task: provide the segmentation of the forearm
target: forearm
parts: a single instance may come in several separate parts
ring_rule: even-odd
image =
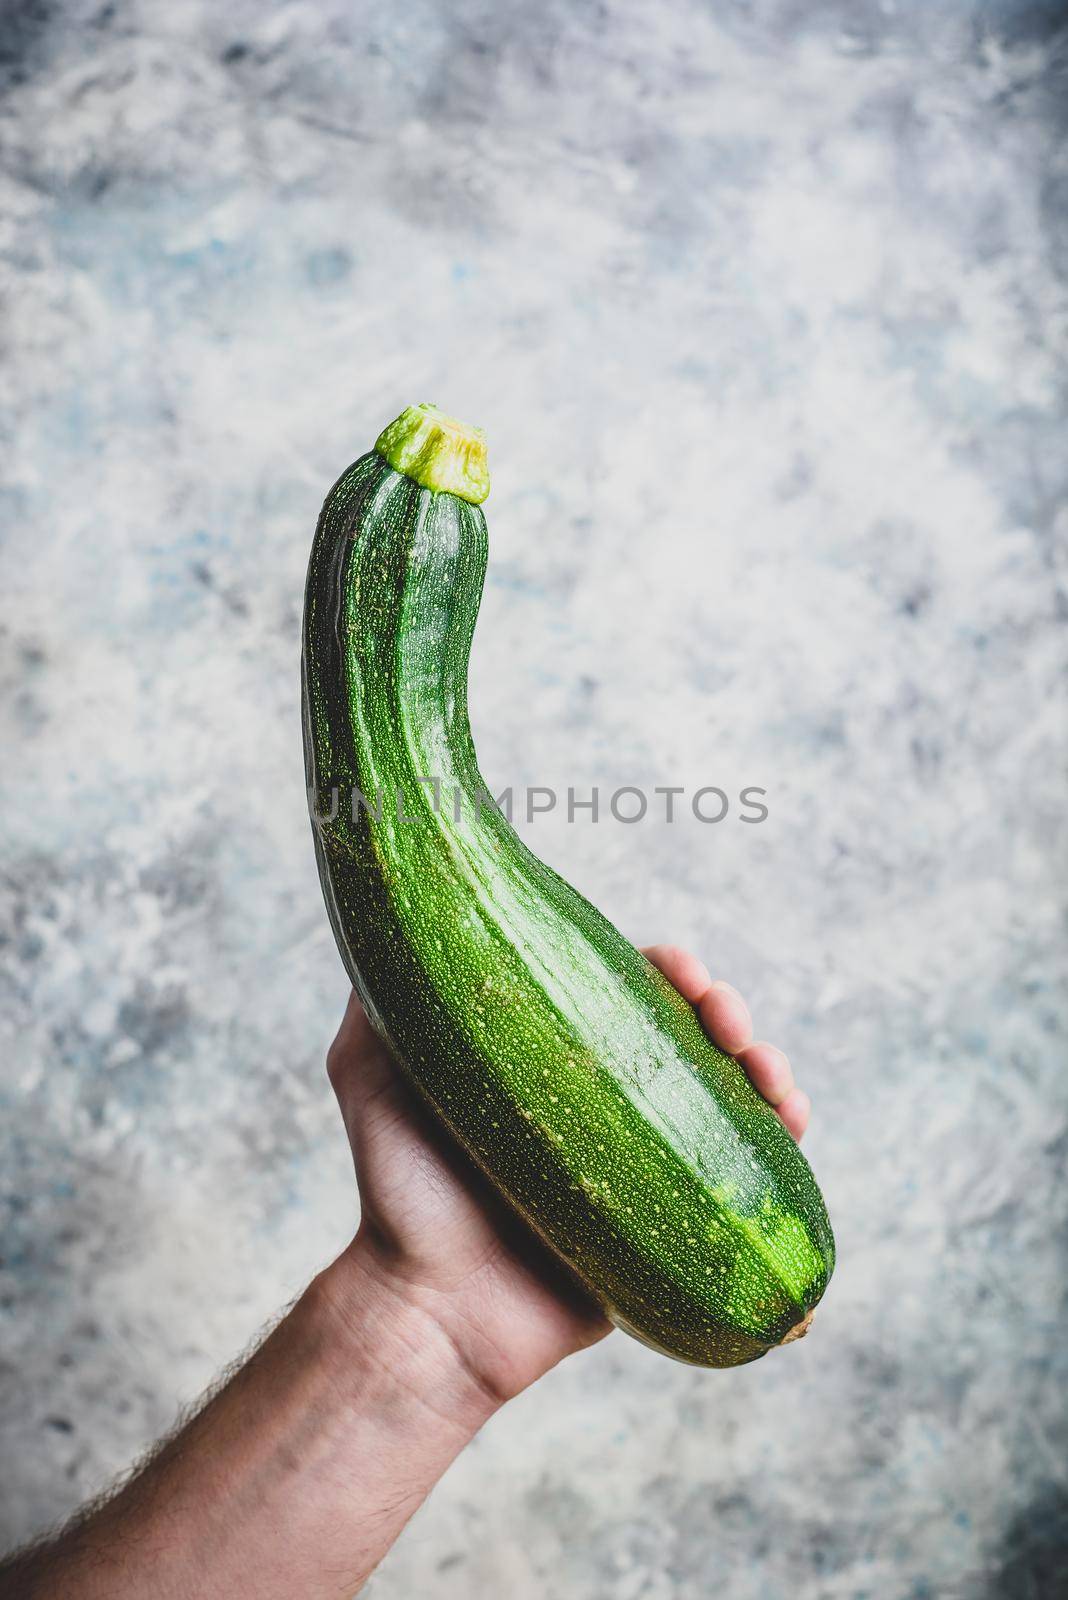
[[[159,1600],[285,1600],[351,1596],[375,1567],[427,1493],[496,1406],[493,1397],[472,1377],[434,1318],[388,1286],[359,1244],[312,1285],[245,1366],[121,1493],[53,1543],[0,1572],[0,1594],[33,1597],[62,1593],[69,1600],[132,1600],[150,1593]]]

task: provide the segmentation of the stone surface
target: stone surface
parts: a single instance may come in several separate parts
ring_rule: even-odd
[[[471,691],[483,769],[496,785],[724,787],[733,804],[722,824],[535,819],[525,835],[635,938],[686,941],[750,996],[759,1032],[785,1044],[816,1104],[809,1148],[837,1226],[841,1265],[808,1339],[752,1368],[716,1375],[675,1366],[619,1336],[571,1362],[499,1417],[453,1469],[373,1582],[375,1595],[650,1600],[1046,1596],[1066,1568],[1065,1148],[1062,929],[1066,216],[1064,7],[1056,4],[690,3],[381,5],[59,1],[6,7],[3,44],[4,527],[0,651],[2,774],[3,1541],[25,1538],[103,1487],[348,1237],[357,1208],[345,1145],[321,1064],[346,991],[320,900],[305,812],[298,714],[298,628],[307,545],[324,490],[403,405],[425,397],[488,429],[492,562]],[[768,820],[746,827],[734,799],[746,784],[767,789]]]

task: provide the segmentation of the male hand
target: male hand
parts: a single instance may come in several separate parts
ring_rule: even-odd
[[[419,1101],[353,995],[328,1057],[328,1071],[341,1108],[353,1152],[362,1205],[360,1230],[347,1255],[360,1274],[370,1274],[402,1303],[430,1316],[445,1334],[465,1368],[495,1403],[512,1397],[568,1354],[594,1343],[611,1330],[602,1313],[505,1204]],[[673,945],[655,945],[644,953],[695,1007],[713,1042],[738,1059],[754,1084],[798,1140],[809,1120],[809,1099],[794,1083],[790,1062],[779,1048],[753,1040],[752,1019],[739,993],[723,982],[713,983],[705,966],[691,954]]]

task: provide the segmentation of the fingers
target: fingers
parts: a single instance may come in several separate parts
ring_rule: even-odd
[[[808,1126],[810,1111],[810,1098],[796,1086],[788,1057],[776,1047],[763,1042],[753,1042],[753,1027],[748,1007],[738,991],[722,980],[712,981],[706,967],[694,955],[678,946],[663,944],[647,948],[643,953],[696,1009],[713,1042],[738,1059],[758,1092],[771,1104],[793,1137],[799,1141]]]
[[[795,1087],[782,1103],[776,1109],[779,1116],[796,1141],[800,1141],[808,1125],[810,1113],[810,1098],[804,1091]]]
[[[713,982],[707,969],[693,954],[677,946],[662,944],[647,948],[644,953],[684,997],[698,1008],[703,1024],[715,1043],[730,1054],[736,1055],[752,1041],[752,1023],[747,1006],[737,990],[723,981]]]
[[[794,1088],[794,1078],[788,1058],[781,1050],[767,1043],[759,1042],[750,1045],[743,1050],[738,1057],[755,1087],[770,1104],[777,1108],[783,1103]]]
[[[704,964],[693,954],[677,946],[668,944],[659,944],[648,948],[643,952],[647,958],[690,1003],[696,1004],[713,985],[710,975]]]
[[[724,981],[716,981],[697,1004],[703,1024],[716,1044],[729,1054],[738,1055],[752,1042],[753,1031],[752,1023],[748,1008],[738,991]]]
[[[762,1041],[750,1045],[741,1052],[738,1058],[754,1086],[776,1111],[791,1134],[799,1142],[808,1125],[811,1106],[809,1096],[795,1085],[793,1073],[788,1057],[776,1047]]]

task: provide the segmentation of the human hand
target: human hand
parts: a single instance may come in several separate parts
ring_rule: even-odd
[[[362,1205],[359,1233],[338,1267],[369,1274],[404,1306],[430,1316],[488,1399],[498,1403],[521,1391],[565,1356],[592,1344],[611,1330],[602,1313],[554,1257],[517,1218],[417,1098],[353,994],[328,1058],[328,1069],[352,1146]],[[773,1105],[790,1133],[799,1140],[809,1120],[809,1098],[795,1086],[789,1060],[775,1046],[753,1041],[750,1014],[739,993],[722,982],[713,983],[705,966],[691,954],[673,945],[656,945],[644,953],[694,1006],[714,1043],[739,1059],[757,1090]]]

